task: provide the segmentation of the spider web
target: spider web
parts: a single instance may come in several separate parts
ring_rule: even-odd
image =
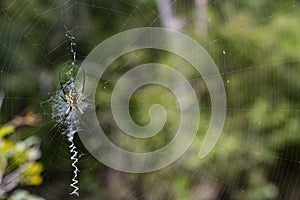
[[[228,101],[227,114],[224,130],[212,153],[202,160],[196,157],[204,135],[208,127],[211,109],[208,92],[201,76],[195,72],[187,62],[167,52],[156,50],[142,50],[125,55],[115,61],[105,73],[99,83],[95,102],[99,121],[109,138],[116,144],[123,148],[131,151],[152,150],[159,149],[170,141],[176,131],[179,118],[175,98],[170,92],[159,86],[139,88],[129,108],[134,110],[133,120],[140,125],[148,123],[146,112],[155,100],[147,101],[147,97],[153,93],[166,93],[171,100],[169,102],[157,101],[167,108],[174,120],[167,123],[162,132],[168,132],[169,136],[159,135],[146,141],[134,140],[120,131],[113,120],[110,107],[110,99],[113,87],[123,73],[140,64],[160,61],[175,68],[186,76],[195,90],[201,91],[198,95],[201,113],[200,129],[196,139],[184,156],[170,166],[155,172],[143,174],[131,174],[119,172],[103,165],[88,153],[75,134],[74,142],[82,155],[78,163],[80,169],[79,182],[81,199],[297,199],[300,195],[297,189],[299,185],[298,175],[300,166],[298,125],[299,113],[299,83],[298,79],[299,49],[295,47],[299,42],[297,29],[289,30],[285,25],[288,21],[298,26],[299,5],[297,1],[277,1],[265,0],[260,3],[239,1],[234,1],[235,9],[226,1],[211,1],[201,10],[208,13],[207,27],[209,37],[189,32],[196,18],[190,11],[196,9],[193,1],[182,2],[174,0],[169,3],[180,19],[181,30],[200,42],[216,62],[225,84]],[[69,194],[73,170],[71,164],[68,141],[56,126],[56,120],[51,117],[51,110],[40,105],[60,90],[58,73],[66,76],[74,60],[70,47],[70,40],[65,37],[65,27],[72,31],[76,39],[76,62],[77,66],[94,47],[105,39],[122,31],[139,27],[162,26],[161,18],[165,11],[160,12],[155,1],[132,0],[110,1],[65,1],[51,0],[43,3],[31,0],[1,1],[0,60],[0,91],[5,92],[5,97],[1,110],[1,124],[28,108],[43,115],[43,124],[38,127],[24,129],[24,136],[37,135],[41,138],[42,161],[45,167],[43,185],[28,190],[47,199],[74,199]],[[267,38],[280,39],[283,34],[288,42],[278,41],[277,46],[269,46]],[[262,46],[255,46],[254,41],[256,37],[260,38]],[[221,23],[227,24],[222,31],[218,29]],[[256,13],[255,18],[251,18],[250,12]],[[189,70],[180,71],[183,65]],[[262,47],[268,49],[259,53]],[[52,105],[58,103],[51,101]]]

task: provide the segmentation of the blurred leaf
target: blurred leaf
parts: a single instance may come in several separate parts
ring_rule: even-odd
[[[17,191],[12,194],[14,195],[12,195],[7,199],[10,200],[44,200],[43,198],[39,197],[29,194],[29,192],[24,190],[17,190]]]
[[[0,138],[4,137],[5,136],[14,132],[15,128],[16,127],[12,126],[8,125],[9,126],[1,126],[0,129]]]

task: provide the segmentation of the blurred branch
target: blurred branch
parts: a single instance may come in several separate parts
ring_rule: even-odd
[[[196,19],[195,24],[195,28],[197,33],[202,35],[206,35],[207,33],[207,20],[206,11],[208,0],[194,0],[195,2],[195,11],[196,9],[195,17]]]
[[[17,187],[19,183],[21,178],[21,174],[25,171],[28,165],[28,163],[26,163],[18,168],[14,171],[6,175],[0,183],[0,191],[6,193],[11,191],[16,187]]]
[[[162,25],[163,27],[175,30],[177,30],[181,29],[182,25],[182,23],[174,14],[172,8],[172,3],[169,1],[171,0],[156,0],[158,8],[159,8],[159,16],[161,20]]]
[[[41,116],[38,114],[34,113],[27,108],[21,114],[16,116],[10,121],[3,125],[4,126],[12,126],[16,127],[24,125],[35,126],[39,124],[41,120]],[[0,109],[1,109],[5,94],[4,92],[0,91]]]
[[[0,91],[0,109],[1,109],[3,101],[5,94],[4,92]]]
[[[39,124],[41,121],[41,117],[40,115],[35,113],[31,111],[27,111],[29,110],[27,108],[24,112],[19,115],[16,116],[10,121],[3,125],[6,126],[13,126],[17,127],[25,125],[31,126],[35,126]]]

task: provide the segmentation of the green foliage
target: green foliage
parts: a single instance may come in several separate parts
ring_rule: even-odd
[[[7,198],[8,193],[14,190],[18,185],[29,186],[39,186],[42,182],[42,178],[41,174],[43,170],[42,164],[36,161],[40,156],[40,152],[37,146],[39,142],[38,141],[36,136],[32,136],[23,140],[16,141],[14,138],[9,135],[14,133],[16,127],[12,125],[5,125],[0,127],[0,199]],[[41,199],[28,194],[24,191],[20,191],[16,190],[13,195],[8,198],[12,200],[23,199]]]

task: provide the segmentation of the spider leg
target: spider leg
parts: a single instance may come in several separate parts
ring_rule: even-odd
[[[90,94],[86,96],[83,97],[85,98],[82,98],[83,96],[81,93],[78,98],[77,103],[78,104],[82,103],[82,101],[84,101],[90,97],[92,95]]]
[[[63,123],[69,115],[71,111],[72,107],[71,105],[70,105],[62,118]]]
[[[83,116],[84,114],[84,113],[80,107],[77,106],[79,105],[75,105],[75,107]]]
[[[85,76],[84,67],[83,69],[83,79],[82,90],[78,97],[78,98],[77,102],[80,103],[82,102],[81,98],[82,98],[84,92],[85,86]]]
[[[71,111],[72,107],[71,105],[70,105],[67,110],[63,116],[59,121],[56,126],[59,127],[59,131],[62,132],[64,128],[64,126],[63,128],[64,123],[69,115]]]
[[[78,105],[79,104],[83,101],[82,100],[83,93],[79,94],[77,101]]]
[[[84,68],[82,68],[83,70],[83,82],[81,94],[85,93],[84,92],[85,86],[85,73]]]
[[[59,77],[61,89],[62,90],[64,95],[66,96],[67,94],[65,90],[65,86],[64,88],[62,81],[61,83],[61,75],[59,72]]]
[[[61,81],[61,74],[59,73],[60,84],[62,92],[63,92],[64,96],[60,95],[60,96],[65,102],[69,102],[70,100],[69,96],[68,95],[65,90],[65,87]],[[71,83],[66,84],[68,85]]]
[[[83,118],[90,126],[91,127],[95,130],[96,129],[92,122],[88,119],[87,115],[85,115],[85,114],[82,110],[78,105],[74,105],[75,108],[80,112],[83,117]]]
[[[59,96],[66,102],[68,102],[66,98],[61,95]]]

